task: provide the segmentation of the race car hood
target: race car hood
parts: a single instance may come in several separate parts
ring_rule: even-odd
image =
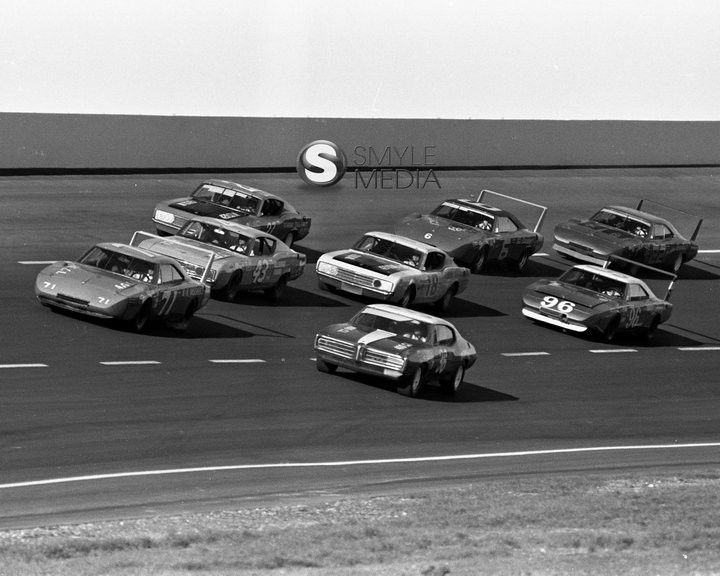
[[[199,200],[192,198],[188,198],[170,203],[169,207],[190,213],[194,215],[211,217],[243,223],[251,215],[228,208],[228,207],[203,200]]]
[[[411,342],[397,334],[383,330],[376,330],[369,332],[361,330],[350,325],[343,324],[338,326],[343,327],[343,332],[339,334],[337,330],[333,330],[331,327],[323,332],[327,335],[338,338],[355,345],[362,345],[391,354],[403,355],[403,351],[429,345],[419,342]]]
[[[411,266],[390,260],[370,253],[354,250],[348,250],[331,254],[332,259],[338,262],[347,264],[372,271],[385,276],[389,276],[399,272],[418,271]]]
[[[447,252],[451,252],[475,240],[487,238],[492,232],[482,230],[432,215],[424,215],[405,218],[398,226],[397,234],[433,245]]]
[[[642,240],[630,232],[588,220],[570,220],[555,227],[555,235],[556,239],[567,242],[573,242],[590,247],[599,252],[609,254],[627,248],[633,248],[642,244]]]
[[[193,239],[175,236],[169,239],[161,238],[149,238],[139,243],[138,247],[182,261],[190,262],[204,267],[207,264],[208,256],[204,251],[211,251],[215,256],[214,261],[216,261],[234,256],[243,256],[224,248],[211,244],[204,243]],[[197,250],[197,248],[204,250]]]
[[[41,271],[37,280],[37,286],[42,288],[42,283],[45,279],[55,285],[52,293],[59,293],[89,301],[98,296],[108,298],[115,302],[123,298],[133,296],[143,291],[146,285],[143,283],[121,275],[80,264],[56,263]],[[65,270],[65,273],[58,273],[59,270]]]
[[[561,300],[565,300],[587,308],[594,308],[598,306],[615,302],[615,300],[602,294],[575,285],[571,285],[552,280],[541,280],[534,283],[528,287],[527,291],[533,291],[539,294],[553,296]]]

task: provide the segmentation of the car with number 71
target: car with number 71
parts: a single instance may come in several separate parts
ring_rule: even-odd
[[[176,260],[145,250],[119,243],[101,243],[94,246],[76,261],[58,261],[41,270],[36,279],[35,288],[36,296],[42,305],[103,319],[115,319],[123,322],[136,331],[142,331],[152,319],[162,320],[175,329],[185,329],[193,315],[209,301],[210,291],[203,281],[211,266],[214,254],[205,250],[200,281],[192,279]]]
[[[625,273],[594,265],[576,265],[556,279],[541,279],[528,286],[523,293],[523,315],[536,322],[558,327],[571,332],[592,334],[607,342],[613,341],[617,334],[624,331],[640,333],[649,339],[659,325],[671,318],[672,304],[668,301],[676,275],[656,269],[651,269],[672,278],[664,299],[658,298],[645,281]]]
[[[131,245],[176,259],[192,278],[199,279],[203,271],[204,254],[210,251],[214,256],[211,267],[204,281],[211,287],[214,297],[233,301],[241,291],[263,290],[274,302],[280,298],[288,282],[297,279],[304,271],[306,256],[293,250],[271,234],[234,222],[223,222],[209,217],[197,217],[185,223],[176,236],[161,237],[147,232],[138,231],[132,236]]]

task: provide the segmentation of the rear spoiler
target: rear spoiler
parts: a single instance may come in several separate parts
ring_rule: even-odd
[[[696,219],[697,215],[681,210],[672,206],[667,205],[653,200],[641,199],[638,204],[636,209],[641,211],[642,206],[645,201],[661,206],[670,210],[690,216]],[[698,222],[690,239],[692,241],[696,241],[699,231],[703,222],[703,218],[698,218]]]
[[[610,261],[621,261],[627,264],[637,267],[641,267],[666,277],[671,278],[665,294],[664,300],[668,302],[677,279],[677,275],[671,272],[650,266],[636,261],[619,256],[610,254],[602,267],[609,269]]]
[[[507,199],[537,208],[541,209],[540,215],[532,232],[538,233],[543,223],[548,207],[537,204],[515,197],[495,192],[484,188],[478,195],[477,202],[482,202],[482,200],[486,194],[490,194]]]
[[[178,240],[173,236],[162,237],[148,232],[140,231],[135,231],[129,245],[142,248],[143,250],[175,259],[181,265],[188,275],[204,284],[209,277],[215,257],[215,253],[209,250],[200,247],[192,246]],[[205,258],[207,258],[207,262],[203,265],[196,265],[190,262],[181,260],[174,256],[162,252],[151,247],[139,246],[142,242],[150,239],[159,240],[176,244],[186,250],[190,250],[198,253]]]

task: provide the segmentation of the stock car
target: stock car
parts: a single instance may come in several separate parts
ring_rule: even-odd
[[[372,304],[365,307],[348,322],[325,327],[316,334],[314,346],[317,370],[332,374],[340,367],[357,372],[365,373],[397,382],[399,390],[411,396],[417,396],[423,385],[431,381],[439,382],[442,390],[448,394],[454,394],[463,382],[465,371],[476,362],[476,351],[473,345],[463,338],[450,322],[430,315],[387,304]]]
[[[674,225],[667,220],[642,210],[642,199],[636,209],[620,206],[605,206],[589,219],[573,219],[557,225],[554,231],[554,250],[560,254],[576,260],[602,265],[612,256],[618,256],[676,273],[684,263],[693,259],[699,253],[696,238],[703,220],[699,221],[692,236],[689,240],[683,237]]]
[[[208,302],[211,290],[203,283],[190,278],[176,260],[121,243],[100,243],[91,248],[77,261],[60,261],[47,266],[38,275],[35,284],[36,296],[42,305],[71,311],[98,318],[120,320],[136,331],[142,331],[151,319],[163,320],[174,328],[184,329],[194,314]],[[207,255],[204,271],[206,275],[212,262],[212,254]]]
[[[397,224],[397,233],[436,246],[451,255],[457,263],[469,268],[473,273],[482,273],[489,262],[501,262],[518,272],[524,268],[530,256],[540,250],[544,240],[539,231],[547,208],[513,197],[482,189],[477,200],[465,199],[448,199],[438,206],[429,214],[416,213],[406,217]],[[527,229],[513,213],[482,203],[484,197],[490,194],[539,209],[540,215],[533,230]]]
[[[574,266],[556,279],[543,279],[535,282],[526,288],[523,295],[523,315],[537,322],[551,325],[576,333],[588,332],[610,343],[620,331],[639,332],[649,339],[660,324],[668,320],[672,312],[672,304],[667,301],[676,275],[670,274],[672,280],[664,299],[658,298],[643,280],[619,271],[588,264]]]
[[[275,195],[252,187],[224,180],[213,179],[202,182],[190,196],[163,201],[157,204],[154,210],[153,219],[158,235],[175,235],[186,222],[196,216],[216,217],[222,221],[231,221],[255,228],[275,236],[291,247],[295,241],[302,239],[309,233],[311,219],[301,213],[287,202]]]
[[[241,291],[262,290],[275,302],[279,299],[288,281],[296,280],[304,271],[306,256],[291,249],[274,236],[238,223],[218,221],[212,218],[199,217],[187,222],[175,236],[161,237],[140,230],[133,235],[131,245],[173,258],[180,262],[192,278],[199,280],[204,272],[203,266],[208,249],[214,256],[211,267],[205,281],[211,287],[213,296],[233,301]]]
[[[388,233],[373,231],[362,236],[352,248],[323,254],[316,263],[316,272],[320,289],[338,290],[397,304],[403,308],[413,304],[434,303],[442,310],[447,310],[455,296],[465,290],[469,281],[469,271],[456,265],[448,254],[428,244]]]

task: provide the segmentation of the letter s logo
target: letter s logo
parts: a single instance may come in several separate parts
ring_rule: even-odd
[[[303,147],[298,156],[297,163],[297,172],[306,183],[321,186],[330,186],[342,179],[346,170],[346,157],[342,150],[334,143],[324,140],[317,140]]]

